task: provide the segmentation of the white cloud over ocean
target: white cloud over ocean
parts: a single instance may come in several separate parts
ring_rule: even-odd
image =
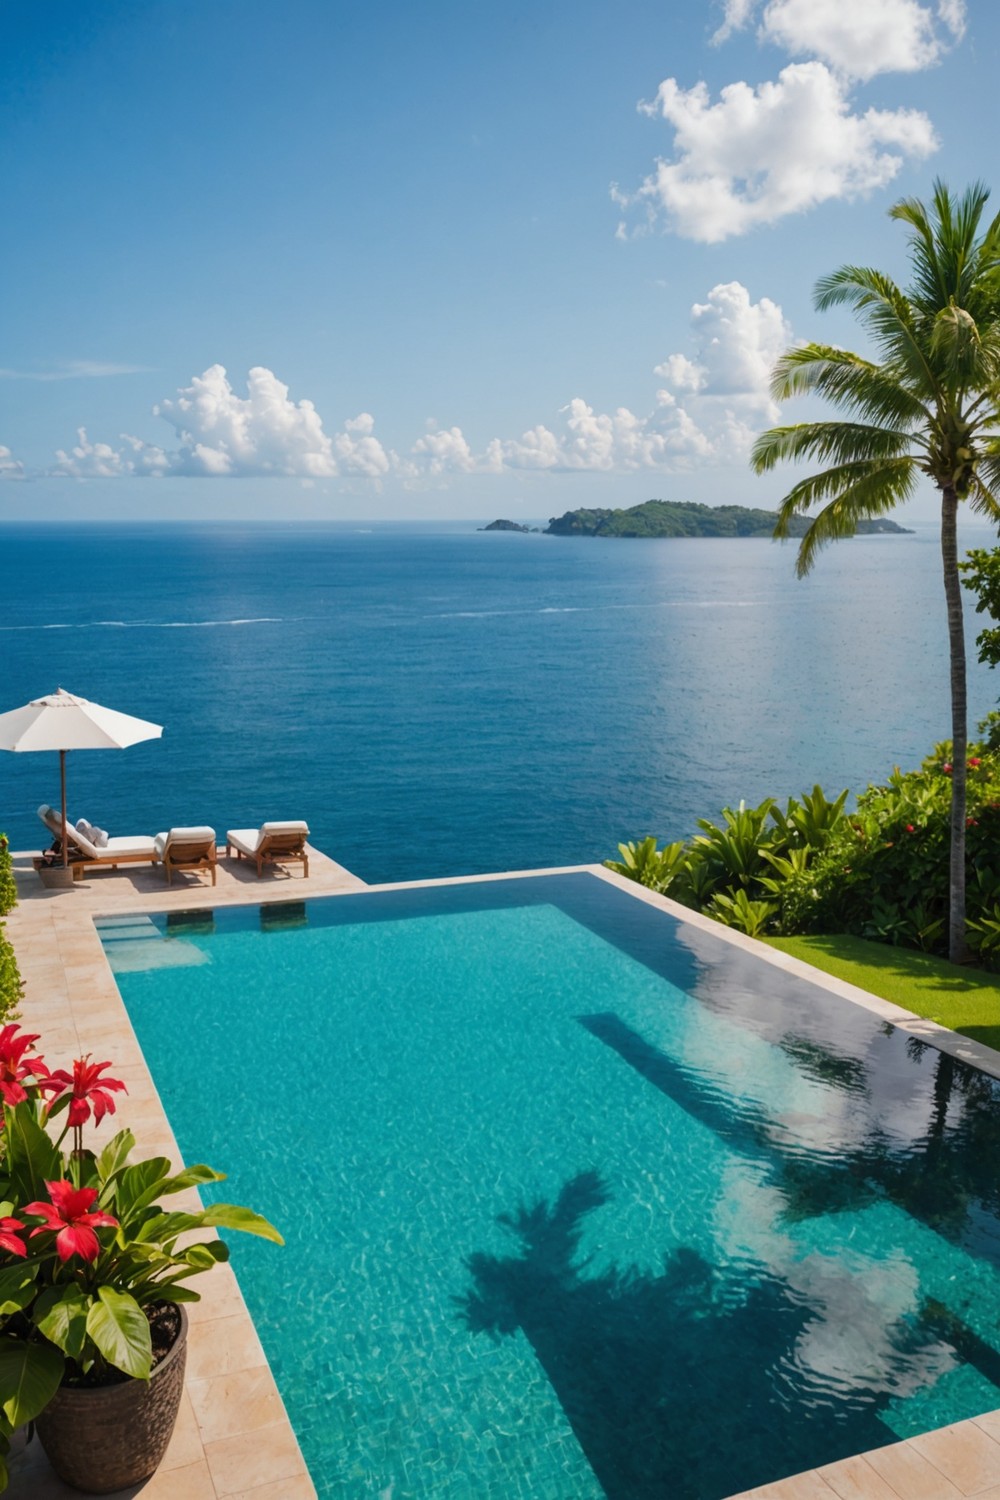
[[[929,116],[920,109],[857,108],[854,87],[886,72],[914,72],[937,64],[965,33],[965,0],[941,0],[935,10],[917,0],[770,0],[762,8],[756,0],[727,0],[723,23],[713,38],[718,44],[757,21],[757,39],[778,46],[793,59],[774,79],[757,85],[735,80],[713,97],[703,81],[685,89],[673,76],[661,82],[654,98],[637,106],[646,115],[663,120],[672,131],[672,148],[632,192],[613,186],[612,199],[626,212],[618,228],[619,237],[659,227],[702,243],[716,243],[830,201],[849,201],[889,185],[908,160],[921,160],[938,149],[939,141]]]
[[[0,444],[0,479],[16,479],[23,478],[25,473],[23,464],[14,458],[10,448]]]
[[[622,405],[603,413],[578,394],[568,400],[551,426],[540,421],[517,437],[491,437],[478,452],[460,427],[431,422],[402,457],[375,436],[375,417],[363,411],[329,434],[313,401],[292,398],[288,387],[268,368],[257,366],[248,373],[246,396],[236,392],[223,365],[215,364],[152,410],[173,428],[175,445],[167,448],[124,433],[117,444],[93,440],[82,427],[72,448],[58,450],[51,474],[82,479],[171,475],[202,478],[281,477],[305,480],[360,479],[376,483],[391,477],[411,486],[463,475],[528,471],[613,473],[642,470],[683,471],[698,465],[743,462],[757,431],[778,415],[769,394],[770,371],[793,335],[779,305],[767,298],[753,303],[747,288],[737,281],[718,285],[691,308],[689,347],[667,354],[651,373],[656,379],[647,411],[637,413]]]

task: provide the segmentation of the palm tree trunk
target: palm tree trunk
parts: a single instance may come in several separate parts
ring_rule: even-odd
[[[957,520],[958,496],[953,485],[942,486],[941,547],[949,633],[952,722],[952,758],[950,832],[949,911],[948,945],[950,961],[957,963],[968,962],[969,954],[966,941],[966,880],[965,857],[966,828],[967,730],[967,698],[963,611],[957,551]]]

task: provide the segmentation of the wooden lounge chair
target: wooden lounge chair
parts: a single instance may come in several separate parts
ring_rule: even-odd
[[[309,876],[309,847],[307,843],[309,828],[304,821],[266,822],[257,830],[250,829],[230,830],[226,836],[226,853],[229,858],[235,850],[237,858],[248,858],[256,863],[258,877],[262,876],[264,863],[279,864],[302,862],[304,878]]]
[[[165,867],[168,884],[172,883],[172,875],[175,870],[197,872],[210,870],[213,887],[216,883],[217,854],[215,830],[207,825],[189,827],[177,827],[157,835],[155,841],[157,855]]]
[[[109,838],[106,845],[98,846],[82,831],[67,820],[68,861],[73,873],[74,880],[81,880],[87,871],[98,868],[117,869],[119,865],[135,863],[156,863],[159,857],[152,836],[123,836]],[[58,842],[62,840],[62,821],[60,813],[43,803],[38,809],[38,814],[48,830]]]

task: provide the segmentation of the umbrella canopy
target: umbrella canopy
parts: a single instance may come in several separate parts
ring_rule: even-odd
[[[104,707],[64,691],[60,688],[57,692],[0,715],[0,749],[14,752],[59,751],[62,807],[62,852],[64,865],[68,864],[65,774],[65,755],[68,750],[121,748],[162,735],[162,726]]]

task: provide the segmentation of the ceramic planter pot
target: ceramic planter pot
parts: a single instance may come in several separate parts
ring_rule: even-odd
[[[185,1310],[180,1305],[180,1329],[169,1352],[154,1369],[148,1381],[129,1379],[114,1385],[98,1387],[62,1387],[36,1422],[36,1431],[55,1472],[68,1484],[87,1493],[104,1494],[133,1485],[149,1477],[159,1465],[172,1435],[183,1390],[188,1326]]]

